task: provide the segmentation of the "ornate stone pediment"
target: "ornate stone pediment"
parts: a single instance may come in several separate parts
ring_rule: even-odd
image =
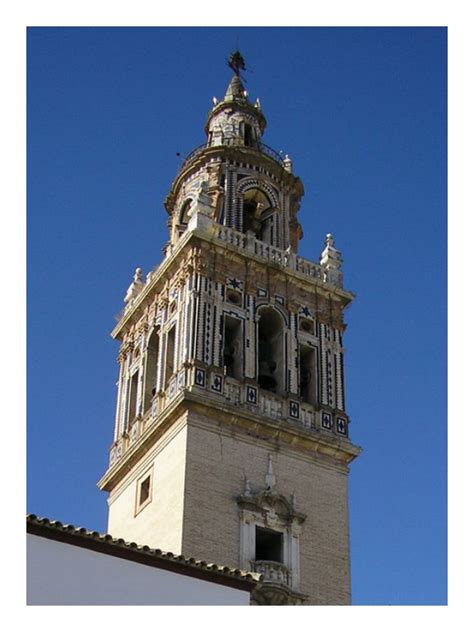
[[[306,515],[295,510],[294,503],[294,498],[288,499],[284,496],[270,489],[255,493],[247,492],[237,498],[237,502],[240,507],[249,511],[262,514],[269,526],[276,521],[281,524],[287,525],[300,524],[306,519]]]

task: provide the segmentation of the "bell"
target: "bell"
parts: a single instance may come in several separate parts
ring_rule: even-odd
[[[268,362],[268,361],[263,360],[259,362],[259,370],[258,383],[261,388],[265,390],[274,391],[276,390],[277,382],[273,374],[276,368],[276,363],[273,361]]]

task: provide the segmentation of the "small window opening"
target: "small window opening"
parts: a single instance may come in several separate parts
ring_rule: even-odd
[[[256,526],[256,542],[255,561],[273,561],[281,563],[283,562],[283,533]]]
[[[176,325],[173,325],[168,332],[167,337],[166,355],[165,372],[165,381],[166,387],[174,373],[175,367],[174,363],[175,353]]]
[[[226,315],[224,318],[224,346],[223,357],[226,374],[230,377],[237,379],[241,379],[241,366],[242,362],[241,351],[241,321]]]
[[[309,403],[314,404],[316,403],[315,375],[315,350],[309,346],[299,345],[299,379],[300,395],[302,400]]]
[[[253,133],[252,127],[248,124],[244,124],[244,144],[247,146],[253,146]]]
[[[140,506],[144,504],[149,498],[150,497],[151,485],[151,476],[149,476],[144,480],[142,481],[140,485],[139,500],[139,504]]]

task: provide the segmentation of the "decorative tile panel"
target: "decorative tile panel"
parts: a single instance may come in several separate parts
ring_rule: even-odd
[[[204,370],[199,368],[195,368],[195,380],[194,380],[196,385],[201,387],[205,387],[206,383],[206,375]]]
[[[223,379],[222,375],[214,374],[211,381],[211,390],[212,390],[216,392],[222,393],[223,387]]]
[[[227,278],[226,281],[227,286],[228,286],[234,289],[238,289],[243,290],[243,282],[240,280],[233,278]]]
[[[321,417],[321,426],[324,428],[329,430],[332,429],[333,422],[332,421],[332,416],[330,413],[323,411]]]
[[[289,405],[289,415],[290,417],[295,419],[299,419],[300,415],[300,406],[299,402],[291,400],[290,399],[288,403]]]
[[[336,427],[337,433],[342,435],[347,436],[347,420],[341,417],[337,417]]]
[[[252,386],[247,385],[246,392],[246,402],[251,404],[253,405],[257,405],[258,403],[257,388]]]
[[[305,306],[301,308],[299,313],[308,318],[312,318],[312,315],[310,311],[307,306]]]

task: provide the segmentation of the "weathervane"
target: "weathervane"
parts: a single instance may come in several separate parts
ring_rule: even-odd
[[[240,78],[240,72],[246,70],[245,63],[244,59],[240,52],[241,51],[236,50],[236,51],[232,53],[227,61],[227,64],[233,71]]]

